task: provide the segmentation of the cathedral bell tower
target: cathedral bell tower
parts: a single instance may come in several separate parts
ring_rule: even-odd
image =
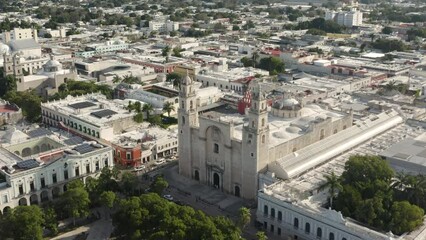
[[[269,149],[268,145],[269,133],[268,119],[267,100],[265,94],[261,92],[260,84],[256,82],[250,84],[251,96],[251,105],[248,114],[248,124],[245,125],[243,129],[242,147],[243,163],[243,173],[242,177],[243,183],[242,189],[243,197],[253,199],[255,198],[259,187],[258,180],[258,173],[266,170],[269,159]]]
[[[187,74],[182,80],[180,85],[179,96],[178,123],[179,138],[179,172],[180,174],[190,178],[192,177],[192,152],[193,150],[191,145],[192,139],[191,128],[198,127],[198,114],[195,91],[193,81]]]

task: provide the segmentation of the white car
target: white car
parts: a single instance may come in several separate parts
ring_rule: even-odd
[[[155,161],[154,164],[156,165],[160,165],[166,162],[165,161],[164,159],[159,159]]]
[[[135,173],[136,172],[146,169],[146,166],[145,165],[141,165],[134,168]]]
[[[164,195],[163,197],[168,200],[171,201],[173,201],[173,197],[170,195]]]

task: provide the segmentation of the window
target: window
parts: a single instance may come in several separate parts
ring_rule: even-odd
[[[267,217],[268,213],[268,206],[266,205],[264,205],[264,215],[266,215]]]
[[[100,170],[99,165],[99,161],[97,161],[95,165],[96,172],[97,171],[99,171]]]
[[[214,153],[219,153],[219,146],[216,142],[214,145]]]
[[[79,167],[77,167],[79,166],[75,167],[75,176],[79,176],[80,174]]]
[[[305,225],[305,231],[308,235],[310,232],[310,225],[311,224],[307,223]]]
[[[41,183],[41,188],[45,188],[46,187],[45,182],[45,178],[43,177],[40,179]]]
[[[90,169],[90,164],[86,164],[86,173],[90,173],[91,172]]]
[[[329,240],[334,240],[335,239],[334,235],[335,234],[331,232],[330,234],[329,232]]]
[[[264,225],[264,229],[267,229],[267,222],[265,220]]]
[[[3,195],[3,199],[2,197],[3,203],[8,203],[8,196],[7,195]]]
[[[278,211],[278,221],[282,221],[282,212],[280,211]]]
[[[262,143],[265,143],[265,139],[266,139],[265,135],[262,135]]]
[[[52,176],[52,182],[55,183],[57,182],[57,177],[56,173],[53,173]]]
[[[24,184],[19,184],[19,195],[20,195],[24,194],[23,185]]]
[[[105,158],[104,161],[104,166],[107,167],[109,166],[108,162],[108,158]]]
[[[322,230],[319,226],[317,229],[317,238],[321,238],[322,236]]]
[[[265,119],[263,117],[261,122],[262,126],[263,128],[265,125]]]
[[[274,232],[274,225],[271,224],[270,227],[270,232]]]
[[[344,236],[342,239],[343,240],[347,240]]]
[[[35,189],[34,181],[31,181],[30,184],[30,191],[34,191]]]
[[[182,125],[185,125],[185,118],[186,117],[182,116]]]
[[[131,153],[129,152],[126,153],[126,158],[127,160],[131,160]]]
[[[275,209],[273,208],[271,208],[271,218],[275,218]]]
[[[280,236],[281,236],[281,228],[277,228],[277,235]]]
[[[294,228],[298,228],[299,226],[299,222],[298,218],[294,218]]]
[[[64,170],[64,178],[66,181],[69,177],[68,174],[68,170]]]

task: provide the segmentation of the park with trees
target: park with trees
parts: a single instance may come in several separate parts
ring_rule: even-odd
[[[345,165],[345,169],[343,173],[340,177],[336,176],[333,172],[324,176],[326,181],[321,185],[319,189],[328,191],[328,201],[325,207],[330,207],[342,213],[345,217],[349,217],[376,229],[386,232],[392,231],[393,233],[398,235],[412,231],[423,223],[424,212],[426,208],[426,176],[422,175],[411,175],[401,172],[395,173],[385,160],[377,156],[371,156],[353,155]]]

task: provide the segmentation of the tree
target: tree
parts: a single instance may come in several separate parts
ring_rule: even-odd
[[[270,75],[276,75],[279,73],[284,73],[285,71],[285,66],[281,59],[277,57],[270,57],[266,58],[262,58],[259,63],[258,67],[265,70],[269,71]]]
[[[170,117],[170,113],[175,110],[174,104],[171,102],[165,102],[163,106],[163,112],[167,112],[168,116],[169,117]]]
[[[166,188],[168,187],[168,183],[167,182],[163,177],[159,176],[160,177],[157,177],[151,185],[150,187],[152,192],[157,193],[159,195],[161,195]]]
[[[394,31],[391,30],[393,29],[391,28],[387,26],[383,28],[382,31],[383,34],[390,34]]]
[[[61,200],[63,205],[63,209],[69,216],[73,218],[73,223],[75,226],[75,219],[79,217],[84,217],[88,216],[89,212],[89,206],[90,202],[89,195],[84,186],[83,182],[80,180],[75,180],[68,183],[68,190],[61,196]]]
[[[104,211],[107,219],[107,209],[111,209],[114,205],[114,203],[116,199],[116,195],[114,192],[110,191],[104,191],[100,196],[100,201],[101,205],[105,208]]]
[[[166,200],[154,192],[149,194],[144,194],[139,197],[132,197],[119,202],[116,213],[113,216],[113,222],[115,234],[125,239],[171,239],[188,240],[211,239],[223,239],[236,240],[241,239],[240,235],[241,231],[234,225],[230,219],[223,217],[213,217],[207,216],[201,211],[197,211],[190,207],[186,206],[181,206]]]
[[[177,48],[173,48],[173,54],[172,55],[176,57],[182,57],[181,53],[179,53],[183,50],[181,48],[175,47]]]
[[[50,231],[52,236],[54,236],[58,234],[58,222],[56,213],[54,209],[50,207],[45,209],[43,219],[44,217],[44,227]]]
[[[29,90],[20,92],[14,91],[9,91],[2,97],[6,100],[17,105],[21,108],[23,113],[26,117],[28,121],[33,122],[34,122],[38,121],[41,115],[41,98],[36,94],[34,90]]]
[[[112,82],[115,83],[120,83],[122,80],[122,78],[117,75],[114,75]]]
[[[121,179],[121,189],[123,189],[125,194],[129,196],[130,195],[132,194],[135,188],[135,187],[138,183],[136,176],[128,172],[126,172],[122,174]]]
[[[141,102],[137,101],[133,104],[132,108],[138,113],[141,113],[142,109]]]
[[[16,81],[17,81],[14,75],[7,75],[5,78],[3,68],[0,68],[0,97],[2,97],[8,92],[17,90],[17,85]]]
[[[392,232],[399,235],[413,230],[422,224],[423,222],[424,210],[414,205],[412,205],[406,201],[401,202],[394,202],[392,206],[391,213],[393,217],[390,224]]]
[[[265,233],[264,231],[258,231],[256,234],[257,239],[260,240],[268,240],[268,238]]]
[[[11,238],[15,239],[30,240],[36,239],[37,240],[43,240],[43,230],[42,225],[44,224],[43,213],[39,206],[18,206],[11,210],[1,218],[2,238],[6,239]]]
[[[232,30],[235,31],[239,31],[240,29],[241,28],[237,25],[233,25]]]
[[[146,113],[147,119],[149,119],[150,115],[150,114],[154,109],[152,105],[148,103],[147,103],[143,105],[142,110],[142,111]]]
[[[319,188],[319,190],[323,190],[327,188],[328,188],[329,198],[330,204],[330,208],[334,207],[333,206],[333,200],[336,196],[338,191],[341,191],[343,188],[341,184],[340,185],[340,180],[338,176],[333,172],[332,171],[330,175],[324,175],[326,182],[322,184]]]
[[[45,33],[44,36],[44,38],[52,38],[52,35],[49,33]]]
[[[171,50],[169,46],[167,46],[163,48],[162,51],[162,56],[166,57],[166,55],[167,57],[170,51]]]
[[[144,117],[142,113],[137,113],[133,118],[134,121],[138,123],[142,123],[144,121]]]
[[[243,207],[242,206],[239,210],[238,224],[237,224],[242,231],[250,222],[251,218],[251,216],[250,209]]]

